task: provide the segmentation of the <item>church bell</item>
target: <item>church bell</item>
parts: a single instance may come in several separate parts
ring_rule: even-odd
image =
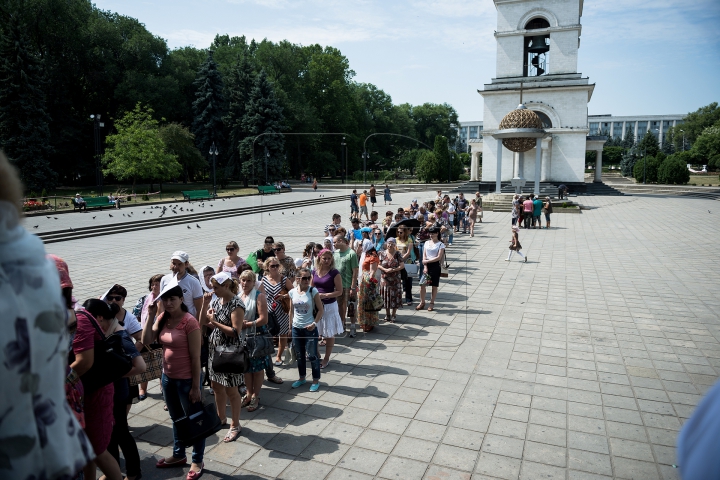
[[[546,36],[532,36],[531,39],[531,43],[529,49],[528,47],[528,52],[538,54],[548,52],[550,48],[545,42]]]

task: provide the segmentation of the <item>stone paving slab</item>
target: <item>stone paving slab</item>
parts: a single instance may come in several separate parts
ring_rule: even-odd
[[[506,262],[510,214],[487,212],[475,238],[459,235],[448,251],[451,262],[450,277],[442,281],[435,312],[400,309],[397,324],[382,324],[371,334],[338,339],[330,367],[323,372],[319,394],[290,389],[289,383],[263,386],[260,411],[241,414],[242,436],[233,444],[222,444],[223,431],[207,441],[205,478],[424,478],[428,479],[533,478],[679,478],[674,452],[676,434],[701,397],[717,379],[720,366],[719,284],[720,260],[712,254],[720,228],[712,215],[714,201],[678,198],[585,197],[583,203],[592,208],[579,215],[554,215],[551,230],[521,231],[520,238],[530,262]],[[243,255],[259,246],[267,233],[286,243],[289,254],[297,255],[307,240],[320,240],[323,226],[335,211],[347,217],[346,202],[313,207],[310,215],[229,218],[205,222],[201,234],[181,226],[49,245],[47,250],[68,260],[78,299],[101,294],[113,281],[125,285],[133,299],[142,294],[149,276],[167,271],[171,251],[185,248],[195,265],[217,264],[227,240],[239,241]],[[129,422],[143,454],[143,479],[184,478],[186,471],[155,470],[153,461],[170,451],[172,429],[155,381],[149,399],[133,406]],[[433,194],[395,194],[396,205]],[[278,373],[288,381],[296,376],[294,369],[281,368]]]

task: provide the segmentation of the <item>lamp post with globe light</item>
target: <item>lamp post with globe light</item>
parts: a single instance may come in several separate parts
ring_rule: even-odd
[[[96,170],[96,183],[98,187],[100,192],[100,196],[104,195],[103,194],[103,181],[102,172],[100,166],[101,145],[100,132],[100,128],[104,128],[104,122],[101,122],[101,114],[91,114],[89,119],[93,120],[94,126],[94,144],[95,148]]]
[[[210,148],[209,153],[211,156],[213,160],[213,198],[217,197],[216,188],[216,162],[217,156],[219,152],[214,142],[213,142]]]

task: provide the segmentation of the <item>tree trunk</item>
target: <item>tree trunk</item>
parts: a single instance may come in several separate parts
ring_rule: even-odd
[[[136,177],[133,177],[132,192],[133,196],[135,193]]]

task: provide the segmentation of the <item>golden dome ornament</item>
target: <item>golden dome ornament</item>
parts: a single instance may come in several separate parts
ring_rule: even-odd
[[[508,113],[501,121],[499,125],[499,130],[528,129],[538,129],[542,130],[543,127],[542,122],[538,115],[521,103],[518,108]],[[526,152],[536,147],[536,138],[520,137],[502,138],[503,145],[509,150],[515,152]]]

